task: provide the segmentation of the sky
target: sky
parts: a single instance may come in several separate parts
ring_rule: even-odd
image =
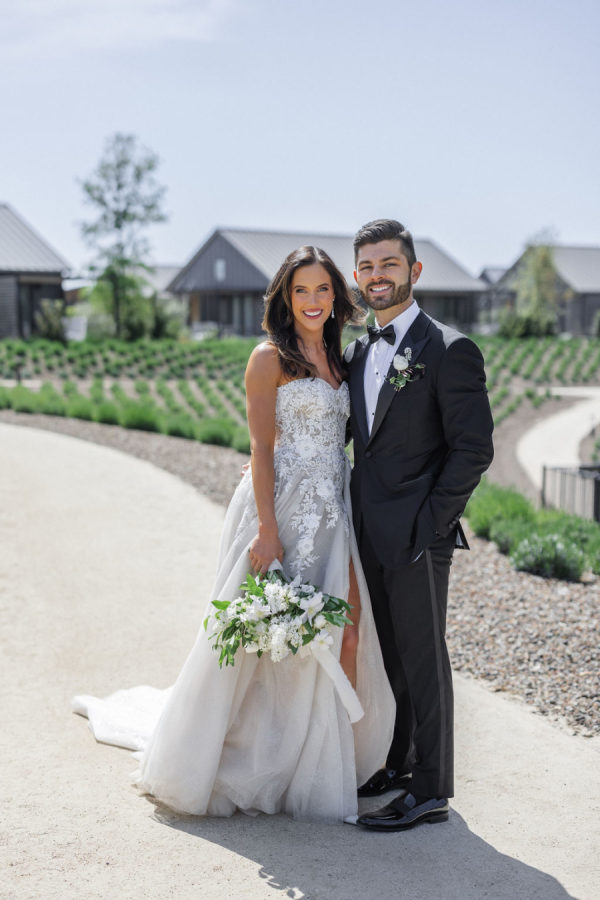
[[[108,138],[116,132],[132,134],[161,158],[157,178],[166,188],[167,221],[148,230],[155,263],[183,264],[217,226],[351,234],[371,218],[396,217],[419,238],[432,238],[474,275],[485,266],[510,266],[528,240],[545,231],[564,244],[600,244],[600,4],[595,0],[315,0],[0,0],[0,201],[12,205],[81,275],[94,255],[80,236],[80,222],[93,220],[94,210],[85,204],[81,183],[96,167]]]

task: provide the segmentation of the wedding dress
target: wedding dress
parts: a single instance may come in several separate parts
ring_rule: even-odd
[[[218,668],[218,658],[203,627],[174,686],[165,692],[142,687],[117,692],[104,701],[83,695],[74,699],[74,710],[88,717],[97,740],[143,751],[135,780],[139,788],[177,811],[200,815],[230,815],[238,809],[250,814],[286,812],[295,818],[335,822],[357,814],[357,787],[383,764],[393,735],[394,701],[384,668],[351,521],[349,486],[350,463],[344,452],[345,425],[349,414],[349,396],[346,382],[337,390],[318,377],[290,381],[278,389],[276,406],[275,509],[280,539],[285,551],[283,569],[289,578],[297,575],[335,597],[348,597],[350,556],[354,564],[362,602],[357,661],[357,694],[365,714],[352,725],[338,688],[316,655],[290,655],[277,662],[238,650],[233,667]],[[245,472],[227,511],[221,542],[216,579],[211,599],[230,600],[237,596],[248,571],[248,549],[258,530],[251,471]],[[333,626],[333,655],[339,658],[343,630]],[[199,623],[213,607],[199,610]]]

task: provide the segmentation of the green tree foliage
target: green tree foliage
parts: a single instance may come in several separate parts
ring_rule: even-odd
[[[41,299],[40,308],[35,314],[36,325],[39,337],[54,341],[66,342],[65,331],[63,322],[64,310],[64,302],[61,300]]]
[[[82,183],[86,202],[94,208],[97,215],[93,221],[82,223],[82,234],[87,243],[96,252],[95,271],[100,273],[99,280],[109,288],[98,300],[104,308],[108,307],[114,319],[116,335],[134,339],[148,333],[152,328],[152,307],[142,292],[143,280],[131,273],[147,267],[149,244],[143,232],[149,225],[167,221],[162,206],[165,188],[157,183],[155,173],[160,162],[154,153],[140,146],[135,135],[116,133],[107,142],[104,153],[92,175]]]
[[[553,261],[553,248],[543,236],[529,244],[520,260],[511,285],[515,292],[515,309],[503,312],[500,321],[500,332],[503,336],[514,337],[542,336],[556,333],[558,307],[564,293]]]

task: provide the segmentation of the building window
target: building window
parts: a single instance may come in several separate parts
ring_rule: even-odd
[[[214,261],[214,277],[217,282],[221,282],[225,281],[226,275],[226,260],[223,258],[216,258]]]

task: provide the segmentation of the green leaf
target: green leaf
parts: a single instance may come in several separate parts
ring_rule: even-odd
[[[211,602],[213,606],[220,610],[225,610],[229,607],[230,603],[229,601],[219,601],[215,600]]]

